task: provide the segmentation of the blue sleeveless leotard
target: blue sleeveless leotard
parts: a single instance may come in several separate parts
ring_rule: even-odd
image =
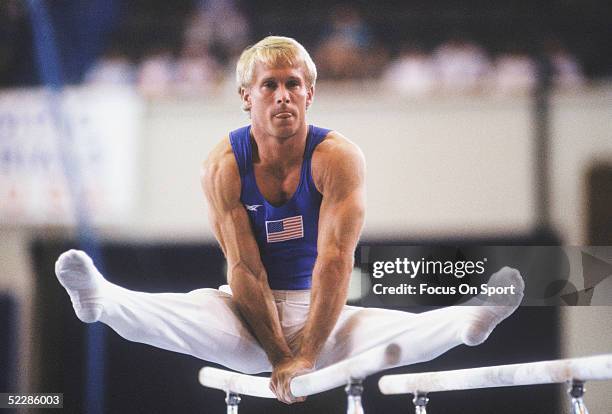
[[[290,200],[280,206],[274,206],[267,202],[257,187],[252,160],[252,145],[249,126],[232,131],[229,136],[232,148],[238,164],[242,186],[240,199],[248,214],[253,232],[257,242],[263,264],[266,270],[270,287],[276,290],[289,290],[310,289],[312,273],[317,254],[318,222],[322,196],[316,188],[311,176],[311,160],[315,147],[323,140],[330,130],[310,125],[309,127],[298,187]]]

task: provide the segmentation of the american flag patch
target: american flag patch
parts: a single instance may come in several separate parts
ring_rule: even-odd
[[[267,242],[270,243],[286,241],[287,240],[303,238],[304,237],[303,222],[301,214],[300,216],[289,217],[281,220],[270,221],[266,221],[266,226]]]

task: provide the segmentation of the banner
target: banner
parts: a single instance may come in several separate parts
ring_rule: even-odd
[[[126,219],[134,203],[138,139],[141,121],[141,103],[136,95],[126,89],[91,89],[71,88],[59,94],[44,89],[12,90],[0,93],[0,226],[25,225],[52,225],[75,224],[77,213],[84,214],[95,224],[112,224]]]

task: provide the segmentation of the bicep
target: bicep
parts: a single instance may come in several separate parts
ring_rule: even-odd
[[[363,195],[361,191],[357,190],[340,199],[329,199],[323,198],[320,212],[319,225],[318,251],[322,254],[344,254],[352,256],[360,235],[363,226],[365,213],[365,204]]]
[[[327,174],[327,179],[324,188],[319,221],[319,233],[318,248],[320,252],[346,254],[352,257],[364,223],[365,213],[365,184],[364,179],[365,167],[363,159],[360,153],[354,153],[344,162],[333,163],[333,171]]]

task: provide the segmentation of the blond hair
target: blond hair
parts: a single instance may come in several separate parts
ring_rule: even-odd
[[[293,38],[277,36],[268,36],[254,45],[247,48],[243,51],[238,61],[236,69],[236,80],[239,92],[243,88],[248,88],[251,84],[253,80],[256,62],[260,62],[269,67],[284,67],[288,66],[293,67],[300,65],[304,66],[305,80],[308,87],[314,86],[316,82],[317,74],[316,66],[309,54],[303,46]]]

